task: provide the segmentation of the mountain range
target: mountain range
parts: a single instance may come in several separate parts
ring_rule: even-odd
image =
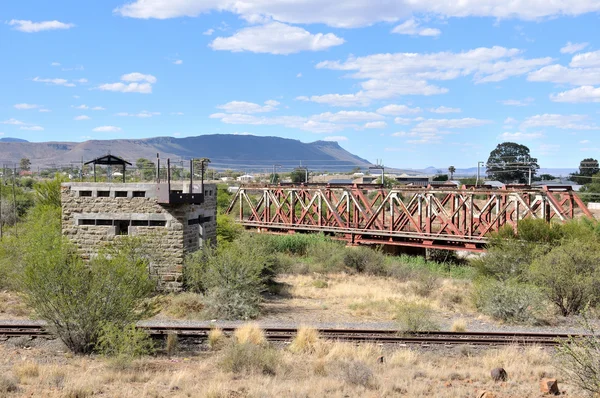
[[[7,164],[19,163],[22,158],[29,158],[33,168],[59,167],[79,164],[110,153],[135,164],[136,160],[140,158],[155,159],[158,153],[163,161],[169,158],[174,162],[204,157],[211,159],[211,167],[218,169],[228,169],[252,171],[270,169],[275,165],[284,170],[289,170],[295,167],[304,166],[314,170],[349,171],[356,167],[367,168],[372,165],[369,161],[352,154],[341,147],[337,142],[319,141],[308,143],[277,137],[265,137],[246,135],[228,135],[218,134],[183,138],[161,137],[142,139],[94,140],[82,142],[31,142],[10,138],[0,139],[0,162]]]

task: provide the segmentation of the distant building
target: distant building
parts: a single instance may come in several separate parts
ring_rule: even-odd
[[[408,185],[409,184],[414,184],[419,183],[421,184],[430,182],[432,178],[428,176],[422,175],[411,176],[406,174],[402,174],[398,176],[391,176],[389,177],[394,179],[399,183]]]
[[[247,174],[245,175],[244,175],[237,177],[237,181],[244,182],[251,182],[255,180],[254,176]]]

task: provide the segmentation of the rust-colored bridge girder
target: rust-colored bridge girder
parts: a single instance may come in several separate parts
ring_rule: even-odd
[[[418,188],[408,187],[389,190],[365,184],[348,186],[313,185],[252,187],[240,186],[226,213],[234,215],[243,226],[269,233],[321,232],[347,241],[352,244],[372,244],[475,251],[483,251],[489,234],[508,224],[516,229],[520,221],[527,218],[566,221],[581,215],[594,218],[587,207],[570,187],[545,186],[540,189],[506,186],[502,189],[448,188]]]

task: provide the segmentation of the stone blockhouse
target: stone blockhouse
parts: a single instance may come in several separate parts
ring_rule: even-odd
[[[182,286],[182,273],[186,254],[196,251],[209,242],[216,243],[217,188],[215,184],[204,184],[204,194],[202,198],[199,184],[193,185],[193,192],[189,194],[189,184],[172,184],[169,191],[166,184],[138,183],[63,183],[61,188],[62,210],[62,229],[65,236],[75,243],[84,259],[94,256],[102,245],[122,236],[146,236],[151,247],[152,259],[151,272],[158,276],[161,288],[165,290],[180,290]]]

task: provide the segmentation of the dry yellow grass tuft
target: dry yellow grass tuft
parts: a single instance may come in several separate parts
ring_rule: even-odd
[[[25,362],[15,366],[13,369],[14,373],[18,378],[22,383],[26,379],[34,378],[38,377],[40,373],[38,364],[33,362]]]
[[[319,333],[316,329],[308,327],[300,327],[298,331],[296,336],[292,342],[289,347],[290,351],[297,353],[313,353],[317,350],[318,346],[321,342]]]
[[[234,335],[236,342],[240,344],[244,344],[248,343],[256,345],[262,345],[266,344],[266,339],[265,335],[263,331],[258,324],[254,323],[250,323],[243,325],[235,330]]]
[[[221,348],[224,344],[226,340],[226,336],[220,328],[212,328],[209,333],[208,336],[208,343],[209,347],[213,350],[217,350]]]
[[[454,321],[451,327],[451,331],[456,333],[465,332],[467,331],[467,324],[465,320],[463,319],[458,319]]]

